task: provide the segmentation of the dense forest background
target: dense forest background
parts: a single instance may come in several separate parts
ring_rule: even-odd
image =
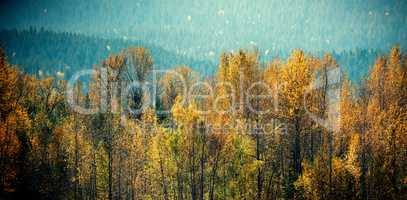
[[[198,61],[170,53],[158,47],[142,47],[140,43],[120,40],[109,40],[73,34],[31,30],[27,31],[1,31],[1,37],[6,49],[0,51],[0,177],[1,198],[66,199],[407,199],[407,56],[398,45],[383,54],[368,50],[359,50],[330,54],[313,54],[297,49],[279,59],[265,59],[255,50],[222,53],[214,68],[202,69],[199,64],[211,61]],[[170,70],[156,82],[159,92],[154,95],[146,88],[133,89],[125,99],[118,98],[118,93],[135,79],[142,84],[151,80],[151,73],[155,66],[170,67],[174,64],[181,64],[171,69],[182,76],[183,83]],[[68,83],[58,73],[71,74],[82,68],[97,70],[88,82],[74,84],[73,94],[67,93]],[[103,93],[107,96],[107,110],[90,115],[78,113],[70,105],[67,98],[71,95],[77,104],[87,108],[101,108]],[[332,113],[328,100],[332,90],[340,91],[334,105],[338,113]],[[251,99],[249,94],[266,95],[266,88],[272,88],[273,99]],[[127,113],[120,105],[126,102],[126,106],[141,109],[141,113]],[[184,88],[195,94],[208,94],[205,99],[183,93]],[[316,121],[311,116],[330,119],[328,125]],[[333,77],[328,74],[341,68],[345,70]],[[307,90],[316,81],[322,87]],[[357,84],[348,80],[350,75],[359,80]],[[124,85],[113,87],[117,81],[124,81]],[[253,112],[249,107],[270,112]],[[260,80],[264,85],[252,85]],[[145,101],[154,103],[143,107]],[[45,74],[39,75],[37,70],[42,70]],[[160,110],[169,110],[164,115]]]
[[[217,69],[218,60],[209,56],[204,59],[198,59],[176,52],[167,50],[155,45],[147,44],[144,42],[121,38],[113,39],[104,39],[99,37],[70,33],[60,33],[48,30],[31,28],[27,30],[4,30],[0,31],[0,43],[4,48],[11,64],[19,65],[21,70],[31,74],[37,74],[41,70],[44,75],[51,76],[57,76],[56,72],[64,72],[64,79],[69,79],[73,73],[83,69],[89,69],[112,53],[116,53],[123,49],[134,46],[142,46],[151,50],[153,60],[155,69],[166,69],[171,68],[177,65],[184,65],[189,66],[203,77],[214,75]],[[342,71],[347,73],[350,80],[357,83],[367,74],[368,70],[382,50],[378,49],[353,49],[355,50],[332,51],[331,54],[335,59],[339,65]],[[259,55],[260,61],[269,61],[275,59],[285,59],[290,55],[290,51],[285,49],[276,49],[274,50],[268,50],[266,54]],[[308,52],[321,57],[325,52]]]
[[[215,64],[209,60],[197,60],[184,55],[169,51],[155,45],[147,44],[145,42],[133,40],[125,40],[121,38],[115,39],[106,39],[99,37],[64,32],[60,33],[48,30],[31,28],[32,29],[22,31],[14,30],[4,30],[0,31],[0,43],[5,49],[11,63],[19,65],[21,70],[31,74],[37,74],[40,69],[46,76],[56,76],[56,72],[63,72],[67,80],[74,72],[85,69],[89,69],[112,53],[116,53],[123,49],[134,46],[142,46],[148,48],[151,52],[154,59],[154,65],[156,69],[164,69],[176,65],[183,65],[194,66],[195,70],[207,75],[214,73],[216,69]]]

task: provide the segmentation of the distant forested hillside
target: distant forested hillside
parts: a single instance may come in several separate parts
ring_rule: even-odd
[[[373,65],[378,55],[382,54],[379,50],[363,49],[357,49],[355,50],[343,51],[339,53],[337,52],[333,52],[333,56],[336,60],[340,67],[342,71],[346,73],[349,77],[349,79],[355,82],[359,82],[362,78],[366,76],[368,73],[369,68]]]
[[[92,36],[70,33],[60,33],[51,31],[31,29],[22,31],[14,30],[6,30],[0,31],[0,44],[6,51],[7,56],[11,63],[19,65],[21,70],[35,75],[40,69],[47,75],[55,75],[59,71],[64,72],[65,78],[71,77],[72,73],[81,69],[91,68],[95,64],[108,57],[109,54],[114,53],[131,46],[142,46],[151,50],[153,58],[154,67],[157,69],[169,68],[178,65],[187,65],[204,76],[213,74],[216,71],[217,65],[212,57],[205,60],[200,60],[188,57],[184,55],[168,51],[160,47],[140,41],[120,39],[108,39]],[[342,70],[346,72],[351,80],[356,81],[360,80],[368,71],[368,67],[372,65],[379,52],[375,50],[367,49],[357,49],[338,52],[331,52],[336,59]],[[261,61],[268,61],[273,58],[277,57],[285,59],[291,50],[280,50],[271,52]],[[317,55],[322,56],[322,53],[314,52]]]
[[[203,75],[213,73],[215,69],[214,64],[208,61],[202,61],[190,58],[185,56],[170,52],[160,47],[138,41],[119,39],[108,39],[71,33],[58,33],[52,31],[31,29],[22,31],[14,30],[6,30],[0,31],[0,45],[6,50],[6,54],[11,63],[19,65],[22,70],[29,73],[34,74],[41,70],[47,75],[55,75],[58,71],[65,72],[65,78],[71,77],[72,73],[81,69],[91,68],[95,64],[99,64],[101,60],[107,58],[109,54],[116,53],[128,47],[134,47],[141,46],[150,49],[153,57],[154,69],[160,69],[172,67],[175,65],[187,65],[193,69],[199,71]]]

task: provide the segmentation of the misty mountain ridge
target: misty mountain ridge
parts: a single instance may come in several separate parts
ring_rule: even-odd
[[[24,71],[31,74],[36,74],[40,70],[46,75],[56,75],[57,72],[65,72],[65,78],[69,77],[75,72],[79,70],[92,68],[93,65],[97,65],[111,54],[118,53],[122,50],[131,47],[143,47],[149,49],[151,52],[155,69],[166,69],[178,65],[186,65],[199,72],[203,75],[212,74],[215,69],[215,64],[207,60],[199,60],[183,55],[171,52],[161,47],[141,41],[118,38],[109,39],[105,38],[74,33],[60,32],[61,33],[42,29],[38,30],[32,28],[28,30],[4,30],[0,31],[0,46],[4,48],[9,61],[19,66]]]
[[[24,71],[31,74],[38,74],[40,70],[47,76],[57,76],[63,74],[63,78],[67,79],[74,73],[83,69],[89,69],[96,65],[113,53],[117,53],[124,49],[131,47],[143,47],[149,49],[152,54],[155,69],[167,69],[177,66],[185,65],[190,67],[197,72],[203,77],[213,75],[217,68],[218,59],[220,53],[214,52],[205,59],[192,57],[182,52],[168,50],[160,46],[138,40],[123,38],[112,38],[93,36],[75,33],[50,31],[42,29],[38,30],[31,28],[27,30],[4,30],[0,31],[0,46],[5,49],[8,59],[12,63],[17,65]],[[367,74],[369,68],[374,62],[377,56],[381,54],[381,51],[372,49],[355,49],[351,50],[336,52],[331,52],[342,70],[348,74],[350,79],[357,82]],[[286,49],[276,49],[272,51],[259,47],[258,49],[261,62],[268,62],[275,58],[287,58],[291,51]],[[316,56],[322,56],[324,52],[309,52]]]

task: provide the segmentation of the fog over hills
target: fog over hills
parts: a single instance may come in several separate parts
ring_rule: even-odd
[[[190,67],[196,71],[199,71],[202,76],[210,75],[216,70],[215,63],[208,60],[202,60],[194,59],[185,55],[178,54],[166,50],[161,47],[144,42],[134,40],[112,39],[108,39],[92,36],[88,36],[80,34],[64,33],[59,33],[51,31],[31,29],[22,31],[12,30],[4,30],[0,31],[0,44],[6,51],[7,56],[11,63],[19,65],[22,70],[32,74],[37,74],[40,69],[46,75],[54,75],[58,72],[66,73],[64,78],[68,78],[74,73],[82,69],[89,69],[105,60],[111,53],[117,53],[130,47],[143,47],[149,49],[152,54],[154,66],[155,69],[167,69],[172,67],[185,65]]]
[[[72,0],[53,1],[49,0],[18,0],[14,1],[6,0],[0,4],[0,28],[27,28],[32,26],[65,32],[72,32],[111,38],[133,39],[156,45],[179,54],[208,59],[216,60],[222,51],[229,51],[244,48],[259,47],[262,53],[300,48],[310,51],[333,50],[339,51],[360,48],[369,48],[386,50],[396,43],[401,43],[402,48],[406,46],[407,40],[407,2],[398,0],[371,0],[368,4],[363,0],[326,1],[316,0],[307,1],[303,0],[274,1],[262,0],[254,2],[247,0],[235,1],[231,0],[221,1],[214,0],[200,1],[177,0],[173,1],[161,0],[94,0],[90,1]]]
[[[25,31],[9,30],[4,30],[0,31],[0,44],[6,51],[7,56],[11,63],[19,65],[20,69],[31,74],[38,74],[40,70],[46,75],[57,76],[58,72],[64,73],[64,78],[69,79],[73,73],[77,72],[83,69],[89,69],[98,64],[112,53],[117,53],[129,47],[144,47],[150,50],[152,54],[155,69],[168,69],[178,66],[185,65],[197,72],[203,77],[212,75],[217,71],[218,67],[219,57],[214,55],[215,58],[207,57],[201,59],[167,50],[159,46],[136,40],[112,39],[62,32],[58,32],[43,30],[30,29]],[[333,51],[330,52],[337,61],[342,71],[347,73],[350,79],[357,82],[367,73],[369,68],[374,62],[377,56],[386,53],[375,49],[353,49],[339,52]],[[277,58],[285,59],[290,54],[289,50],[278,49],[278,50],[267,52],[267,55],[260,55],[260,61],[265,62],[269,62]],[[315,56],[322,57],[324,52],[313,52]]]

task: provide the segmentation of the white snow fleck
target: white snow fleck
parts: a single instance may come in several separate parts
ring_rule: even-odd
[[[56,74],[59,78],[63,78],[64,77],[64,73],[59,71],[58,70]]]
[[[385,13],[386,16],[390,15],[390,14],[387,10]]]
[[[215,52],[211,51],[209,51],[208,55],[212,57],[213,56],[215,55]]]
[[[223,9],[219,9],[217,14],[220,16],[224,16],[225,12]]]
[[[106,48],[109,52],[111,50],[111,46],[109,45],[107,45]]]
[[[269,53],[269,49],[265,50],[265,53],[263,54],[268,55]]]
[[[226,24],[229,24],[229,20],[226,20]]]
[[[252,45],[256,45],[256,42],[252,41],[250,41],[251,46]]]
[[[189,16],[187,16],[187,21],[190,21],[188,22],[192,21],[192,18],[189,14]]]
[[[12,57],[15,57],[16,56],[16,52],[13,52],[12,55]]]
[[[43,76],[43,71],[42,70],[38,70],[38,72],[39,76]]]
[[[371,11],[370,10],[368,14],[370,15],[373,15],[373,12]]]
[[[43,12],[46,13],[47,13],[47,9],[43,9]]]

